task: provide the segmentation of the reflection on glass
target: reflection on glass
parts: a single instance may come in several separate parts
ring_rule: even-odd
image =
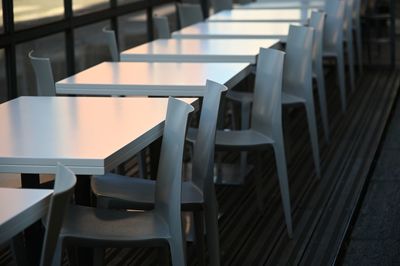
[[[80,15],[85,14],[104,9],[109,8],[109,0],[74,0],[72,1],[73,5],[73,9],[74,15]]]
[[[0,103],[4,102],[8,100],[7,83],[6,75],[5,62],[5,56],[4,49],[0,49]]]
[[[36,81],[33,70],[28,55],[29,51],[34,50],[34,55],[38,57],[46,57],[50,59],[55,81],[57,81],[66,77],[66,69],[65,46],[64,33],[60,33],[55,35],[20,44],[16,47],[17,63],[17,82],[18,96],[25,95],[36,95]]]
[[[109,21],[103,21],[105,22],[98,23],[91,25],[78,28],[74,31],[75,37],[75,67],[76,73],[104,61],[111,61],[111,56],[110,52],[108,48],[106,39],[102,30],[105,27],[109,27],[110,25]]]
[[[138,45],[147,42],[147,29],[146,14],[143,10],[142,12],[138,12],[123,16],[118,19],[119,31],[119,44],[121,51]]]
[[[168,19],[170,28],[170,32],[176,31],[177,29],[176,21],[177,23],[175,4],[173,3],[170,3],[154,8],[154,16],[166,16]]]
[[[21,29],[39,25],[48,23],[53,21],[58,20],[63,17],[64,11],[64,1],[62,0],[14,0],[14,11],[15,29]]]

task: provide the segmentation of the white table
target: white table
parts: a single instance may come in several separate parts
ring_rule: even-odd
[[[294,8],[290,9],[240,9],[224,10],[215,14],[210,16],[207,20],[209,22],[281,22],[279,21],[288,22],[299,22],[303,24],[306,23],[311,13],[312,9],[308,8]]]
[[[299,25],[298,23],[284,22],[249,22],[245,23],[239,22],[201,22],[187,27],[172,33],[172,37],[178,39],[188,38],[193,39],[206,39],[217,38],[232,39],[236,38],[243,39],[259,39],[280,38],[278,39],[286,38],[288,34],[290,24]]]
[[[187,96],[194,97],[203,96],[206,80],[209,79],[224,84],[229,88],[233,87],[251,72],[251,65],[247,63],[159,63],[137,62],[104,62],[61,81],[56,83],[56,90],[58,94],[115,95],[127,95],[132,96],[136,95],[159,96]]]
[[[49,203],[50,196],[53,192],[52,190],[36,189],[26,189],[4,188],[0,188],[0,244],[1,244],[9,240],[20,232],[46,215]]]
[[[289,1],[278,0],[276,1],[254,2],[246,4],[238,5],[234,5],[234,9],[273,9],[300,8],[321,8],[325,5],[324,1],[309,1],[311,2],[303,1],[297,1],[299,0]]]
[[[20,97],[0,105],[0,172],[17,173],[55,173],[57,161],[63,164],[72,170],[76,175],[87,175],[102,174],[113,169],[134,155],[162,135],[167,106],[168,98],[126,98],[104,97]],[[197,98],[183,99],[189,103],[194,103]]]
[[[157,40],[132,48],[121,53],[121,61],[152,62],[243,62],[255,64],[256,62],[260,47],[268,48],[275,45],[280,41],[277,39],[232,39],[228,40],[212,39],[157,39]]]

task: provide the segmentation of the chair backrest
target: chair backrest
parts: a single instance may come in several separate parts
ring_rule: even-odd
[[[198,133],[193,151],[193,159],[192,180],[195,185],[202,190],[205,190],[207,185],[213,185],[214,152],[215,142],[215,135],[220,102],[222,92],[227,90],[227,87],[218,83],[208,80],[207,79],[205,93],[203,99],[200,119]]]
[[[253,129],[265,134],[275,136],[276,129],[282,128],[282,85],[283,69],[285,53],[280,50],[260,48],[257,64],[253,106],[252,110],[251,125]]]
[[[314,35],[313,46],[312,55],[314,68],[315,65],[320,64],[323,57],[323,36],[324,28],[326,13],[322,12],[317,12],[313,11],[311,15],[309,26],[313,28],[314,30]]]
[[[52,71],[51,63],[49,58],[41,58],[33,56],[33,50],[28,53],[35,75],[37,91],[37,96],[55,96],[56,94],[54,79]]]
[[[202,11],[201,5],[197,4],[178,3],[176,4],[177,8],[177,11],[180,24],[180,27],[183,28],[196,23],[200,22],[204,20],[204,17]]]
[[[182,234],[178,232],[181,230],[181,187],[183,151],[188,117],[189,113],[195,109],[192,106],[184,102],[170,97],[169,99],[160,156],[158,172],[155,193],[155,211],[159,213],[168,223],[172,234]]]
[[[286,48],[286,56],[284,64],[283,91],[303,98],[312,94],[312,49],[314,29],[310,27],[298,26],[290,25]]]
[[[52,265],[53,257],[56,249],[58,238],[62,225],[65,213],[76,182],[76,176],[71,170],[60,164],[58,164],[57,168],[57,172],[55,177],[54,192],[51,198],[48,212],[47,216],[46,227],[40,265],[43,266]]]
[[[158,38],[165,39],[167,39],[171,37],[169,22],[167,17],[165,16],[154,16],[153,19],[153,23],[155,27],[157,34]]]
[[[231,10],[233,6],[232,0],[211,0],[214,11],[214,13],[221,12],[219,11],[226,10]]]
[[[343,26],[345,13],[346,1],[338,0],[330,0],[326,2],[325,11],[327,14],[325,25],[324,34],[324,48],[333,48],[339,45],[343,45]]]
[[[119,62],[120,60],[119,50],[115,33],[113,30],[107,29],[107,27],[104,27],[102,30],[105,36],[107,43],[111,56],[113,62]]]

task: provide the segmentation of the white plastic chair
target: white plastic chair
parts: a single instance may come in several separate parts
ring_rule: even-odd
[[[201,5],[197,4],[179,3],[176,4],[177,8],[177,11],[180,24],[180,27],[183,28],[196,23],[200,22],[204,20],[204,17],[202,11]]]
[[[216,137],[216,149],[221,150],[252,151],[263,151],[267,146],[272,145],[274,150],[284,213],[288,234],[292,238],[292,224],[289,187],[288,182],[286,161],[284,145],[282,122],[282,78],[284,59],[284,52],[272,49],[267,49],[261,48],[259,53],[254,93],[254,101],[252,106],[251,125],[249,129],[228,131],[218,130]],[[258,161],[256,164],[257,171],[256,178],[257,185],[256,192],[258,207],[261,213],[264,206],[263,201],[261,181],[261,173],[260,169],[263,165],[258,154]]]
[[[323,12],[315,12],[313,11],[310,19],[309,26],[314,29],[314,37],[312,55],[312,60],[313,78],[315,78],[317,83],[320,109],[323,127],[324,128],[325,138],[328,143],[330,142],[330,135],[328,115],[326,97],[325,81],[323,65],[323,36],[325,21],[326,14]]]
[[[105,35],[112,59],[113,62],[118,62],[120,61],[120,57],[119,50],[115,33],[113,30],[107,29],[107,27],[104,27],[102,30]]]
[[[233,6],[232,0],[211,0],[214,12],[215,13],[225,10],[230,10],[234,7]]]
[[[163,39],[169,39],[171,36],[169,22],[167,17],[165,16],[154,16],[153,19],[153,23],[155,27],[158,38]]]
[[[66,212],[76,181],[75,175],[69,169],[58,163],[55,179],[54,188],[54,192],[51,198],[48,213],[45,220],[45,226],[46,228],[41,256],[40,266],[52,266],[53,259],[61,262],[61,256],[60,249],[56,254],[56,249],[60,232],[62,227]]]
[[[184,182],[182,188],[182,210],[193,212],[195,217],[196,241],[200,241],[200,247],[203,238],[202,221],[205,215],[208,249],[210,256],[210,261],[212,265],[219,265],[219,239],[217,215],[217,201],[214,188],[213,177],[215,134],[221,93],[227,89],[225,86],[211,81],[207,81],[206,88],[203,100],[198,133],[194,146],[193,152],[192,173],[192,179]],[[154,193],[156,181],[152,180],[128,177],[109,173],[102,176],[93,176],[91,184],[93,193],[96,195],[98,204],[103,207],[125,209],[134,209],[145,210],[152,209],[154,205]]]
[[[55,84],[50,60],[49,58],[41,58],[33,56],[34,51],[32,49],[28,55],[32,64],[36,79],[37,96],[55,96],[56,94]]]
[[[337,64],[337,73],[338,77],[341,101],[342,112],[345,112],[347,103],[346,102],[346,92],[345,71],[345,67],[343,45],[343,27],[345,12],[346,1],[336,0],[328,0],[326,4],[325,10],[327,14],[324,32],[324,42],[323,53],[324,57],[332,57],[336,58]]]
[[[181,213],[182,161],[184,143],[188,114],[194,110],[192,106],[176,99],[170,97],[168,106],[159,164],[158,177],[154,191],[154,210],[140,213],[119,210],[99,209],[89,207],[70,205],[67,208],[57,247],[56,265],[61,265],[61,254],[64,246],[77,245],[83,247],[92,247],[101,249],[109,247],[156,246],[169,245],[173,265],[185,265],[185,257],[182,228]]]

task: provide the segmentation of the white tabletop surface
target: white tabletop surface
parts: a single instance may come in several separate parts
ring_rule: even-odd
[[[319,8],[324,7],[324,1],[310,1],[312,2],[295,0],[291,1],[275,0],[273,1],[253,2],[251,3],[239,5],[234,5],[234,9],[280,9],[285,8],[283,9],[290,8]]]
[[[224,84],[229,88],[233,87],[251,72],[251,65],[247,63],[160,63],[138,62],[104,62],[61,81],[56,83],[56,90],[58,94],[81,94],[104,95],[136,95],[159,96],[203,96],[206,80],[209,79]]]
[[[255,64],[260,47],[268,48],[278,43],[280,39],[229,39],[227,40],[215,39],[158,39],[157,40],[132,48],[121,53],[121,61],[135,61],[158,62],[245,62]]]
[[[0,188],[0,244],[4,243],[36,221],[45,215],[46,215],[49,203],[50,196],[53,191],[44,189],[27,189],[5,188]]]
[[[249,22],[245,23],[239,22],[201,22],[187,27],[172,33],[172,37],[177,39],[188,38],[194,39],[209,38],[226,38],[230,39],[235,38],[243,39],[266,38],[286,38],[288,33],[290,24],[298,25],[297,23],[289,22]]]
[[[20,97],[0,105],[0,172],[9,173],[55,173],[57,161],[69,167],[77,174],[101,174],[116,167],[131,157],[162,135],[167,106],[168,98],[96,97]],[[183,99],[189,103],[194,103],[197,98]]]
[[[304,8],[294,8],[292,9],[238,9],[226,10],[222,11],[210,16],[208,19],[209,22],[275,22],[284,21],[305,23],[309,17],[312,9]]]

